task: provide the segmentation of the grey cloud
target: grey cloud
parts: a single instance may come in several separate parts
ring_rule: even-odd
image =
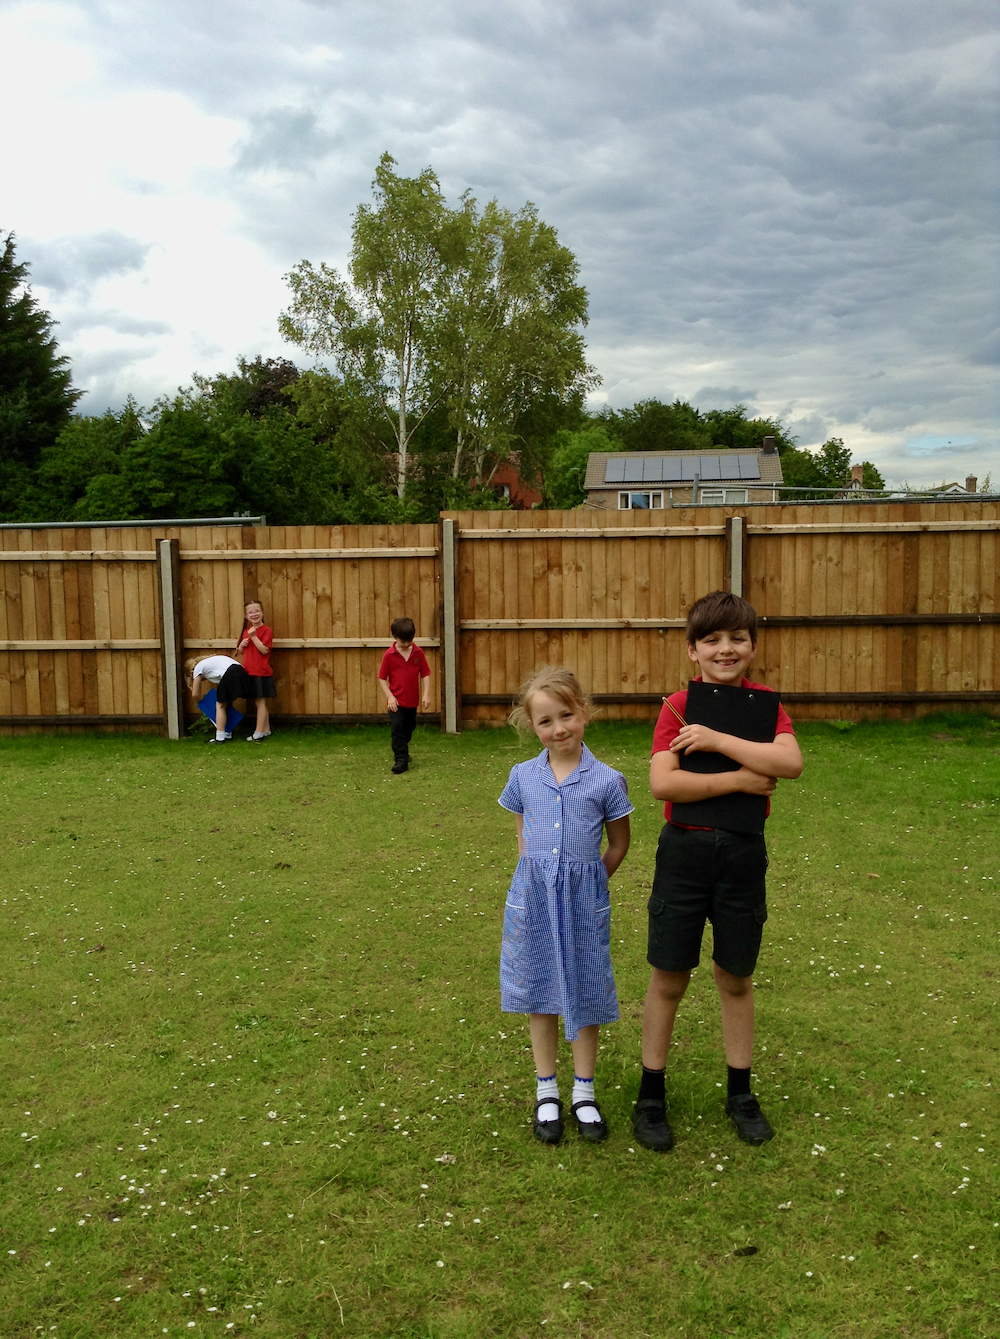
[[[22,252],[29,262],[31,279],[56,293],[64,293],[77,289],[85,289],[101,278],[141,270],[151,246],[117,231],[107,230],[102,232],[76,237],[66,237],[48,242],[25,242]]]
[[[239,172],[273,169],[292,171],[311,167],[329,152],[334,143],[334,138],[319,129],[315,112],[279,106],[251,119],[251,134],[239,147],[234,167]]]
[[[128,347],[119,346],[92,353],[84,352],[77,354],[73,360],[73,369],[74,381],[85,387],[92,383],[104,378],[110,373],[119,373],[126,368],[150,358],[155,353],[155,349],[151,348],[145,350]]]
[[[704,386],[695,392],[692,403],[701,410],[726,409],[740,403],[752,409],[757,397],[757,391],[741,389],[737,386]]]
[[[994,365],[1000,363],[1000,327],[990,332],[973,351],[970,357],[970,361],[975,364]]]
[[[365,199],[380,152],[389,148],[405,173],[432,163],[452,201],[466,188],[514,207],[531,198],[577,255],[591,297],[590,354],[615,405],[648,395],[693,399],[754,385],[761,411],[809,405],[790,417],[805,445],[841,430],[892,435],[979,432],[996,420],[990,370],[999,353],[994,314],[990,141],[994,100],[988,20],[980,0],[782,0],[704,0],[697,6],[651,5],[645,0],[462,0],[390,0],[375,8],[366,0],[248,0],[238,10],[186,0],[138,0],[125,11],[90,0],[83,5],[114,81],[181,92],[212,113],[242,120],[248,132],[214,187],[241,210],[243,230],[282,268],[305,256],[344,265],[352,211]]]
[[[829,438],[828,421],[820,415],[813,414],[799,419],[789,419],[785,425],[791,436],[795,438],[798,446],[807,448],[823,444]]]
[[[146,337],[168,334],[172,332],[172,327],[166,322],[139,318],[118,310],[106,310],[96,311],[84,310],[64,317],[60,323],[62,335],[70,337],[83,330],[103,327],[111,330],[118,334]]]

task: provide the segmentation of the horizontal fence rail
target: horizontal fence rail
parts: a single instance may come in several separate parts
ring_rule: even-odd
[[[394,616],[412,616],[433,674],[434,711],[423,718],[448,730],[503,720],[521,682],[543,661],[570,664],[607,716],[649,719],[658,712],[663,694],[685,684],[691,670],[684,639],[687,609],[707,590],[727,587],[745,595],[759,611],[759,643],[753,675],[777,688],[798,717],[909,715],[949,705],[995,711],[1000,700],[1000,502],[990,501],[677,508],[666,526],[652,514],[594,512],[446,513],[439,525],[275,527],[223,524],[0,528],[0,730],[117,727],[181,734],[196,712],[184,679],[184,661],[235,649],[246,601],[259,598],[274,632],[275,722],[307,724],[385,720],[376,674]]]

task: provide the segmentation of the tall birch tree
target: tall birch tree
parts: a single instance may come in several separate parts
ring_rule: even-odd
[[[290,307],[280,316],[279,327],[285,338],[315,354],[332,356],[351,391],[362,394],[381,408],[395,445],[394,482],[399,499],[406,495],[409,451],[414,432],[443,394],[428,354],[429,332],[434,323],[442,272],[441,237],[449,216],[436,175],[429,167],[412,179],[397,175],[395,160],[387,153],[382,156],[373,182],[374,204],[358,206],[354,218],[347,280],[327,264],[303,260],[285,277],[293,293]]]
[[[548,399],[562,401],[581,396],[600,381],[586,361],[582,330],[587,321],[587,290],[578,282],[579,266],[571,250],[559,243],[555,230],[540,220],[535,206],[528,203],[515,213],[492,200],[480,211],[475,200],[467,196],[453,218],[448,266],[443,267],[433,355],[440,384],[446,388],[451,422],[456,434],[452,471],[454,479],[470,475],[480,484],[488,483],[498,465],[522,444],[521,429],[534,408]]]
[[[432,168],[411,179],[397,175],[395,160],[384,154],[374,178],[374,205],[361,205],[354,216],[348,279],[327,265],[303,260],[286,277],[293,299],[279,321],[284,337],[314,353],[333,356],[348,388],[380,406],[395,445],[397,496],[405,498],[414,433],[432,410],[445,407],[454,440],[451,469],[453,479],[488,484],[499,465],[541,432],[540,428],[600,380],[586,362],[582,332],[587,320],[587,298],[576,259],[530,202],[514,213],[492,200],[483,208],[467,193],[456,209],[448,208]]]

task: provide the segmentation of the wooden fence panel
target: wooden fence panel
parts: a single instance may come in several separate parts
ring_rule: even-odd
[[[761,617],[757,667],[760,677],[784,693],[797,717],[908,713],[964,704],[997,711],[1000,508],[995,502],[686,508],[657,513],[455,513],[457,645],[463,699],[457,715],[469,723],[502,720],[518,684],[544,660],[570,663],[609,716],[652,717],[661,697],[689,677],[682,622],[696,597],[724,585],[724,521],[732,514],[743,515],[747,532],[745,590]],[[156,728],[162,712],[154,542],[163,536],[179,539],[185,655],[234,650],[248,598],[260,599],[275,634],[276,714],[307,719],[377,716],[384,710],[375,675],[393,616],[408,612],[427,651],[439,699],[440,581],[439,526],[136,526],[0,530],[0,728],[49,728],[62,721]]]

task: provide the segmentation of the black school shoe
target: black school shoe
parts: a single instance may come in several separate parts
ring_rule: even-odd
[[[576,1122],[578,1133],[583,1140],[596,1143],[602,1142],[608,1138],[609,1128],[596,1101],[587,1099],[573,1104],[571,1110]],[[586,1122],[581,1120],[577,1114],[582,1107],[592,1107],[598,1112],[599,1120],[595,1122]]]
[[[654,1151],[663,1152],[671,1150],[674,1146],[674,1135],[667,1118],[665,1103],[657,1100],[648,1098],[638,1100],[634,1105],[632,1118],[633,1132],[636,1139],[642,1146]]]
[[[560,1142],[564,1133],[564,1126],[562,1118],[563,1104],[559,1099],[546,1098],[541,1101],[536,1102],[536,1107],[533,1134],[536,1139],[545,1144],[554,1145]],[[555,1120],[543,1121],[538,1120],[538,1112],[541,1106],[554,1101],[558,1109],[558,1115]]]
[[[392,774],[400,774],[404,773],[408,770],[409,762],[408,758],[402,757],[397,757],[391,769]]]
[[[761,1110],[757,1097],[752,1094],[739,1094],[726,1098],[726,1113],[732,1121],[741,1140],[753,1146],[759,1146],[773,1138],[775,1132]]]

